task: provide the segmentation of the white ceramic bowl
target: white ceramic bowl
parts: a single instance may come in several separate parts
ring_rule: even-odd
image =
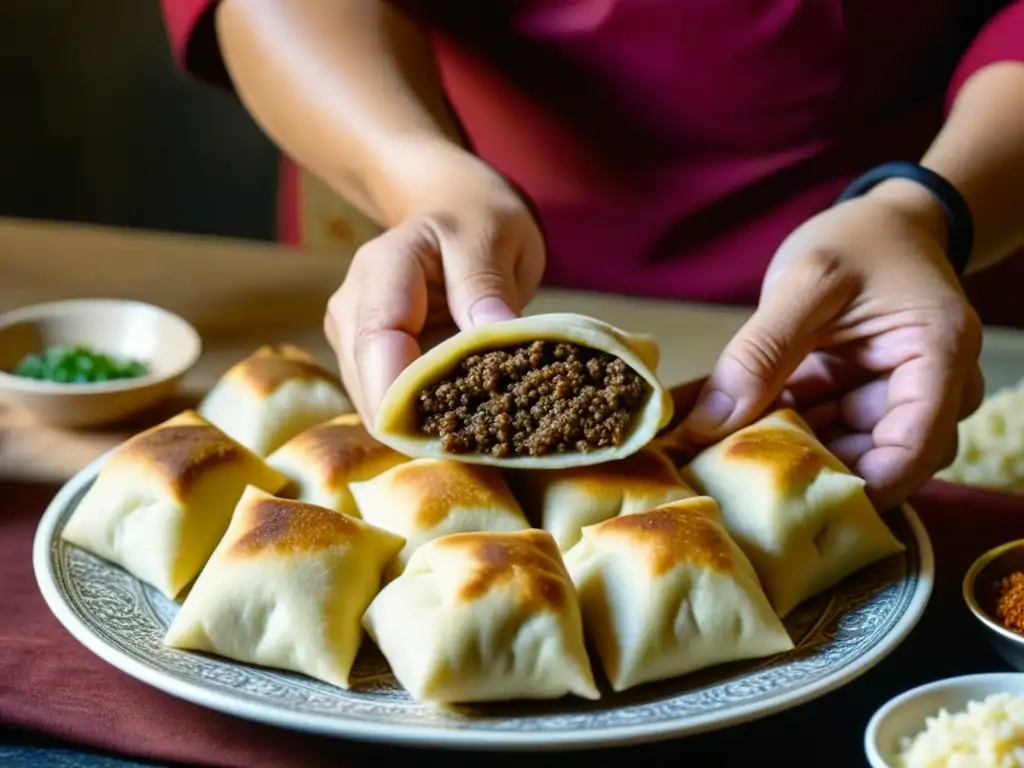
[[[943,708],[952,713],[964,710],[970,701],[980,701],[993,694],[1002,693],[1024,696],[1024,673],[991,673],[948,678],[914,688],[892,699],[877,711],[868,723],[864,743],[866,755],[872,768],[895,768],[903,737],[912,737],[924,730],[926,718],[936,714]]]
[[[0,315],[0,400],[32,415],[37,422],[68,428],[94,427],[120,420],[152,406],[172,393],[185,373],[194,365],[201,353],[201,341],[198,332],[184,319],[160,307],[136,301],[111,299],[87,299],[62,301],[25,307]],[[82,345],[96,352],[142,361],[149,369],[148,376],[91,383],[60,383],[23,378],[9,373],[26,354],[40,351],[52,345],[71,346]]]

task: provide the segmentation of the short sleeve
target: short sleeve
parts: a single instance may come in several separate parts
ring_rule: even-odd
[[[974,39],[957,66],[947,93],[946,106],[947,111],[951,108],[958,94],[965,83],[974,73],[991,64],[1008,61],[1024,62],[1024,0],[1015,0],[1009,3],[989,20]]]
[[[201,80],[223,87],[232,87],[221,55],[216,33],[214,16],[219,0],[161,0],[161,8],[175,63],[180,67]]]

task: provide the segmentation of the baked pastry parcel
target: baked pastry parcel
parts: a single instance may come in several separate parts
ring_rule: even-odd
[[[577,595],[552,537],[544,531],[530,529],[513,532],[455,533],[423,544],[413,555],[404,573],[381,590],[363,617],[364,627],[385,656],[397,680],[413,698],[440,704],[451,704],[519,699],[552,699],[571,694],[587,699],[599,698],[586,649]]]
[[[279,494],[359,517],[358,508],[349,489],[349,484],[370,479],[408,459],[373,438],[361,423],[358,415],[353,413],[340,416],[306,430],[287,442],[268,457],[267,463],[287,476],[290,482],[286,489]]]
[[[236,507],[227,532],[188,595],[163,640],[168,647],[206,652],[239,661],[301,673],[343,688],[350,688],[350,672],[363,638],[362,615],[380,588],[382,569],[404,544],[401,538],[347,515],[298,501],[277,498],[249,486]]]
[[[292,345],[268,346],[260,348],[228,370],[204,398],[198,410],[201,415],[258,455],[265,457],[289,440],[312,426],[354,410],[337,376],[319,365],[311,355]]]
[[[432,348],[409,366],[385,393],[373,429],[375,436],[402,454],[416,458],[457,458],[461,462],[500,466],[507,469],[551,469],[597,464],[623,458],[642,448],[672,416],[672,402],[655,374],[659,359],[658,347],[650,337],[630,334],[595,319],[575,314],[548,314],[520,318],[462,332]]]
[[[226,530],[235,505],[248,484],[276,493],[288,480],[264,461],[192,411],[186,411],[125,441],[107,460],[61,532],[63,539],[119,566],[172,599],[197,576]]]
[[[751,561],[778,615],[785,618],[798,604],[832,586],[862,568],[904,550],[867,497],[865,481],[852,473],[818,441],[806,423],[792,410],[778,410],[703,451],[681,473],[695,489],[716,499],[727,529]]]
[[[768,656],[793,649],[793,643],[761,588],[753,567],[723,527],[715,502],[707,497],[693,497],[634,514],[616,517],[583,529],[581,541],[565,555],[565,563],[578,590],[586,633],[601,662],[613,690],[620,691],[645,683],[675,677],[723,663]]]
[[[416,549],[428,541],[453,533],[481,531],[514,531],[529,528],[529,524],[499,471],[492,467],[465,464],[445,459],[417,459],[398,465],[368,481],[351,484],[351,490],[364,520],[403,537],[407,542],[385,574],[389,580],[400,573]]]
[[[509,484],[528,518],[552,534],[560,550],[564,553],[579,541],[582,528],[619,515],[641,512],[671,501],[692,497],[697,493],[682,480],[676,467],[664,454],[653,448],[647,447],[623,459],[601,465],[533,472],[525,471],[508,473]]]

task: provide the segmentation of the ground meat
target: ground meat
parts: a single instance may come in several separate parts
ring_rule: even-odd
[[[452,453],[489,453],[496,456],[523,455],[539,456],[559,452],[585,452],[622,443],[650,389],[646,381],[616,356],[566,343],[538,341],[525,345],[476,354],[466,358],[456,370],[421,393],[417,404],[421,431],[439,437],[445,450]]]

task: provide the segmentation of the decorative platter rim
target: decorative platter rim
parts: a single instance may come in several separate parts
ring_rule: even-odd
[[[38,525],[33,548],[33,564],[38,585],[49,609],[74,638],[106,662],[142,682],[175,697],[240,718],[284,728],[342,738],[402,745],[456,749],[546,750],[583,749],[666,740],[729,727],[787,710],[836,690],[873,668],[899,646],[920,620],[933,590],[934,560],[930,539],[917,514],[908,505],[886,517],[908,548],[905,553],[868,569],[802,610],[804,619],[796,618],[796,650],[780,657],[744,663],[745,674],[686,686],[695,676],[605,697],[596,703],[563,700],[543,705],[540,713],[473,716],[449,715],[369,679],[371,687],[345,691],[299,676],[165,648],[158,641],[167,620],[162,612],[169,602],[119,569],[62,542],[59,531],[111,453],[90,463],[64,485],[52,500]]]

